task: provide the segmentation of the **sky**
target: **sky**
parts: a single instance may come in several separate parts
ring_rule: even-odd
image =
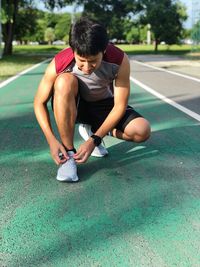
[[[181,2],[186,5],[187,10],[188,18],[186,22],[184,24],[185,28],[191,28],[192,26],[192,2],[194,2],[196,7],[196,5],[199,6],[199,13],[200,11],[200,0],[178,0]],[[67,12],[72,13],[74,8],[73,6],[67,6],[61,10],[57,11],[60,12]],[[38,7],[42,9],[44,9],[44,5],[42,1],[39,1]],[[81,7],[76,7],[76,12],[80,12],[84,9]],[[56,10],[55,11],[56,13]]]
[[[199,0],[180,0],[181,3],[182,1],[183,5],[184,3],[187,9],[188,18],[186,22],[184,24],[186,28],[192,28],[192,1],[195,2],[199,2]]]
[[[58,9],[60,10],[55,9],[55,12],[63,12],[61,13],[67,12],[72,13],[74,9],[74,6],[70,5],[65,6],[67,7],[60,9],[62,10]],[[44,6],[44,3],[41,1],[40,0],[37,6],[39,6],[37,7],[43,10],[46,10],[47,11]],[[76,6],[76,12],[82,12],[83,8],[80,6]]]

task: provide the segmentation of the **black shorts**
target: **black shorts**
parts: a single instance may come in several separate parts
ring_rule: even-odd
[[[77,101],[77,123],[81,123],[90,124],[92,127],[92,131],[95,132],[102,124],[112,109],[114,105],[114,98],[109,98],[98,101],[92,102],[88,102],[84,100],[80,97]],[[127,106],[126,112],[122,118],[119,122],[115,127],[117,129],[123,132],[125,128],[128,124],[132,120],[142,116],[137,112],[130,106]]]

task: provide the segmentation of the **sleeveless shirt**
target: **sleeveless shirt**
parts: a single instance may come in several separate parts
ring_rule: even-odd
[[[56,73],[59,74],[64,72],[68,72],[72,73],[78,78],[79,86],[79,93],[83,99],[90,102],[97,101],[111,97],[113,97],[113,82],[116,77],[124,56],[124,52],[112,44],[108,44],[101,63],[98,69],[94,70],[95,71],[88,75],[79,70],[77,66],[74,58],[74,54],[71,48],[64,49],[55,56],[55,61]]]

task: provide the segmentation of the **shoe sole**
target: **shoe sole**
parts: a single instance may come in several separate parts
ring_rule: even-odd
[[[96,157],[97,157],[101,158],[106,156],[107,155],[109,154],[107,153],[99,155],[101,154],[98,154],[92,153],[91,156]]]
[[[76,180],[74,180],[68,179],[70,180],[63,179],[58,176],[57,175],[56,180],[58,180],[60,182],[65,182],[74,183],[79,181],[78,177]]]

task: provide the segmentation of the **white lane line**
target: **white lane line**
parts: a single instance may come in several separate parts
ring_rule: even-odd
[[[4,87],[5,86],[14,80],[18,78],[24,74],[36,68],[42,64],[47,62],[51,59],[47,59],[43,61],[25,70],[10,78],[0,83],[0,88]]]
[[[144,84],[132,77],[130,77],[131,81],[139,86],[153,95],[165,102],[179,110],[185,113],[194,119],[195,119],[200,122],[200,115],[181,105],[172,100],[161,94],[155,91],[155,90]]]
[[[188,79],[198,82],[200,82],[200,79],[187,75],[172,71],[168,70],[158,67],[150,65],[149,64],[134,60],[132,60],[136,63],[144,66],[149,67],[153,69],[165,72],[178,76]]]

